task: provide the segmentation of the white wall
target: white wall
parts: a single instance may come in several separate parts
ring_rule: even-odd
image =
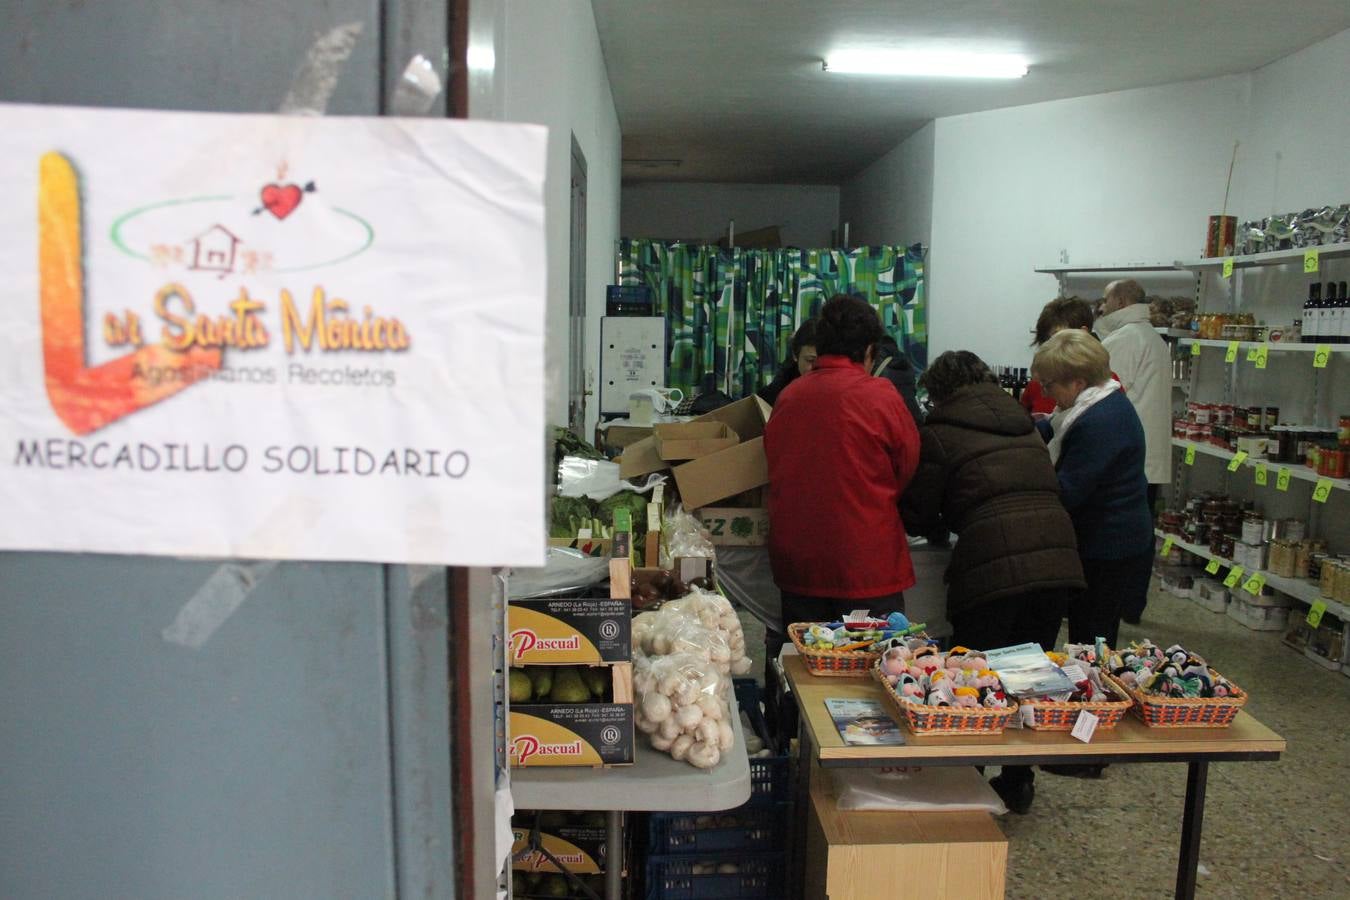
[[[840,192],[838,187],[821,185],[686,183],[677,182],[642,182],[623,185],[620,230],[624,238],[692,239],[715,242],[726,234],[729,220],[734,220],[737,233],[777,225],[783,245],[807,248],[832,247],[831,234],[839,224]]]
[[[931,246],[935,136],[935,123],[930,122],[841,187],[840,220],[850,224],[849,243],[853,246],[887,244],[907,246],[916,242]]]
[[[1042,305],[1057,293],[1053,278],[1032,272],[1034,265],[1055,262],[1063,249],[1073,262],[1170,260],[1202,250],[1207,216],[1220,210],[1233,142],[1241,132],[1247,110],[1247,78],[1235,76],[1051,102],[937,120],[930,266],[930,356],[951,349],[970,349],[994,364],[1030,365],[1029,332]],[[1187,279],[1178,283],[1189,294]]]
[[[568,406],[569,273],[571,138],[576,137],[587,163],[587,368],[594,371],[606,285],[611,282],[619,219],[620,130],[590,3],[585,0],[499,0],[501,31],[495,79],[499,83],[501,116],[506,120],[539,123],[549,127],[547,206],[548,278],[546,369],[547,384],[546,415],[551,423],[566,425]],[[597,416],[594,408],[588,410],[588,434]],[[483,103],[490,111],[494,101],[490,94]]]
[[[1350,29],[1251,73],[1251,108],[1237,163],[1238,203],[1233,210],[1240,219],[1249,219],[1350,201],[1350,118],[1345,95],[1350,82]]]

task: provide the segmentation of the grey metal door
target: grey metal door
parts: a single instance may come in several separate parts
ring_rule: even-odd
[[[110,556],[0,553],[0,896],[7,898],[358,898],[455,896],[447,698],[447,571],[359,564],[244,564]],[[220,111],[275,111],[299,89],[330,89],[328,113],[374,115],[386,111],[403,67],[416,52],[433,61],[444,80],[450,5],[422,0],[333,0],[288,4],[240,0],[120,0],[103,4],[12,0],[0,5],[0,101]],[[347,42],[338,65],[323,68],[335,43]],[[429,112],[445,115],[444,93]]]

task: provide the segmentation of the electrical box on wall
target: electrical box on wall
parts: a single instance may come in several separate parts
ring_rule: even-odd
[[[630,393],[665,386],[665,317],[606,316],[601,319],[600,388],[600,416],[627,416]]]

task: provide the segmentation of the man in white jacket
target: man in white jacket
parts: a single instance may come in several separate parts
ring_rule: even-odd
[[[1106,287],[1102,316],[1095,323],[1095,330],[1109,354],[1111,368],[1121,383],[1126,396],[1132,403],[1143,426],[1146,446],[1145,473],[1149,483],[1148,494],[1150,509],[1154,506],[1160,485],[1170,482],[1171,460],[1171,356],[1166,343],[1151,325],[1144,290],[1136,280],[1128,279],[1113,282]],[[1137,610],[1123,610],[1123,619],[1137,623],[1143,607]]]

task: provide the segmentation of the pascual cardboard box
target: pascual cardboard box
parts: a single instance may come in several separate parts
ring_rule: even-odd
[[[631,601],[624,599],[575,598],[542,598],[526,600],[513,600],[508,603],[508,630],[511,665],[590,665],[630,661],[631,657]]]
[[[717,501],[766,484],[768,477],[762,436],[772,408],[756,395],[707,413],[692,421],[698,423],[723,423],[738,436],[739,442],[725,449],[674,466],[672,472],[685,508],[696,509],[713,504]],[[670,461],[662,459],[654,437],[629,445],[620,461],[622,478],[632,478],[671,467]]]
[[[541,827],[539,838],[542,846],[574,874],[597,874],[604,871],[606,832],[604,828],[567,825]],[[527,853],[531,827],[513,824],[512,868],[519,871],[556,872],[560,869],[538,850]]]
[[[603,766],[632,764],[634,760],[634,714],[631,664],[623,663],[607,667],[612,680],[612,702],[544,703],[511,705],[508,719],[508,740],[511,767],[567,766]]]

